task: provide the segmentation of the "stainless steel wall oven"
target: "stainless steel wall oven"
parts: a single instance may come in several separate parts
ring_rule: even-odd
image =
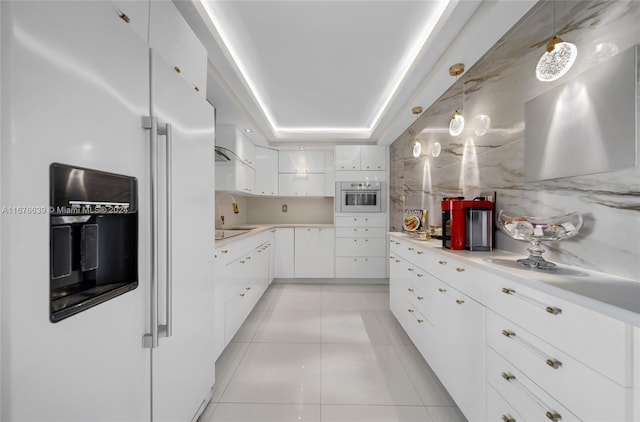
[[[336,193],[335,198],[336,208],[336,212],[343,213],[352,213],[372,212],[377,213],[386,212],[386,206],[384,182],[354,181],[352,182],[336,182]]]

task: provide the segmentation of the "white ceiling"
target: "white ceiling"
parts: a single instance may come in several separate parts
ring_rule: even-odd
[[[532,0],[407,0],[255,0],[202,1],[176,3],[208,51],[210,63],[207,97],[217,108],[217,124],[230,124],[254,131],[249,135],[258,145],[286,145],[352,143],[391,144],[418,116],[411,114],[412,106],[421,105],[426,109],[456,80],[447,73],[451,64],[461,61],[469,67],[536,3]]]

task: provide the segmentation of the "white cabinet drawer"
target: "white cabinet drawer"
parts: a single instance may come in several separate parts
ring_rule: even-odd
[[[581,420],[573,414],[565,407],[541,389],[521,372],[500,356],[491,348],[487,348],[487,381],[525,421],[551,421],[564,422]]]
[[[504,422],[523,422],[526,420],[518,413],[517,413],[491,385],[487,385],[487,421]]]
[[[461,262],[439,254],[426,251],[427,268],[432,274],[481,303],[484,304],[486,300],[485,296],[486,292],[486,284],[487,273],[479,269],[466,265]]]
[[[337,278],[386,278],[386,257],[336,257],[335,267]]]
[[[507,319],[523,327],[556,348],[566,353],[611,379],[621,386],[627,387],[631,386],[632,333],[630,327],[622,322],[519,284],[492,275],[487,282],[487,306]]]
[[[386,231],[384,227],[337,227],[336,230],[336,237],[382,237],[382,238],[386,237]]]
[[[349,216],[339,216],[335,217],[335,226],[338,227],[351,227],[349,228],[358,227],[386,227],[386,214],[372,214],[366,215],[358,215],[354,214]]]
[[[628,392],[626,388],[620,386],[520,327],[489,311],[487,318],[487,344],[515,366],[539,386],[578,416],[586,420],[607,420],[618,421],[629,420],[630,416],[625,406]]]
[[[372,257],[379,256],[384,257],[386,254],[386,243],[384,238],[336,238],[336,256],[341,257]]]

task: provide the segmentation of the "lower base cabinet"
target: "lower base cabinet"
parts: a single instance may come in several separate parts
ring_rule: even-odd
[[[581,421],[638,422],[640,414],[639,392],[633,381],[633,362],[640,342],[629,324],[510,279],[499,276],[480,267],[470,267],[456,256],[434,251],[416,242],[404,241],[392,236],[390,260],[390,309],[443,384],[467,419],[471,421]]]

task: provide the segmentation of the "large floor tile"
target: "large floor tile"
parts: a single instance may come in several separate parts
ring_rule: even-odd
[[[309,289],[281,289],[278,295],[274,297],[270,305],[272,311],[321,311],[322,301],[321,303],[322,290],[314,286],[309,286]]]
[[[435,374],[415,347],[403,345],[396,345],[395,349],[399,356],[404,367],[416,389],[422,401],[425,406],[455,406],[454,402]]]
[[[385,330],[391,344],[397,344],[410,345],[414,348],[413,343],[409,337],[393,315],[390,310],[377,310],[375,311],[381,324]]]
[[[298,422],[302,421],[307,422],[320,422],[320,405],[296,405],[274,404],[258,404],[236,403],[222,403],[217,406],[213,415],[209,422]]]
[[[422,405],[422,402],[392,346],[388,345],[334,344],[322,344],[322,404],[406,405]]]
[[[365,296],[370,304],[374,310],[381,310],[388,311],[390,306],[389,299],[389,295],[388,291],[383,291],[379,292],[368,292],[364,293]]]
[[[245,403],[320,404],[320,360],[321,344],[256,343],[252,343],[246,351],[222,397],[221,402],[240,402]]]
[[[232,378],[250,343],[229,343],[216,362],[215,367],[216,368],[215,381],[213,392],[212,402],[218,402],[221,398],[228,384]]]
[[[432,422],[425,408],[421,406],[387,406],[373,405],[369,406],[353,405],[322,405],[322,421],[325,422]]]
[[[322,315],[322,343],[354,343],[377,344],[390,344],[390,341],[379,319],[374,311],[360,310],[352,311],[325,311]]]
[[[320,311],[313,312],[301,311],[288,311],[276,311],[270,312],[264,315],[263,321],[253,339],[253,342],[305,343],[321,343],[321,323],[322,317]]]
[[[337,291],[323,291],[322,296],[322,311],[326,312],[345,311],[362,310],[370,311],[374,310],[364,293],[347,291],[343,292]]]

